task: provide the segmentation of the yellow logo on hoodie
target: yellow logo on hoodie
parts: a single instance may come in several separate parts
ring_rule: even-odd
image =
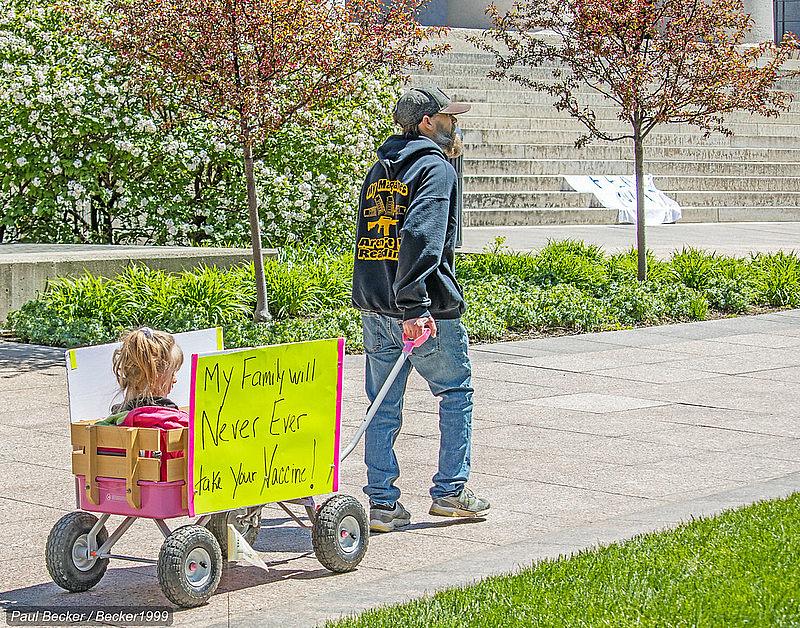
[[[370,234],[360,239],[358,245],[358,258],[364,260],[397,260],[400,246],[400,237],[392,237],[392,229],[397,233],[399,217],[405,213],[407,206],[398,204],[394,195],[408,196],[408,186],[401,181],[383,178],[373,183],[367,188],[366,200],[373,200],[373,206],[363,208],[363,217],[367,219],[374,218],[366,222],[367,232],[375,231],[375,235]]]

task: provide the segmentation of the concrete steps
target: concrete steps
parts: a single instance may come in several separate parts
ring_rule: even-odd
[[[506,175],[511,176],[536,175],[597,174],[633,174],[633,164],[631,159],[610,159],[599,161],[588,159],[577,159],[473,158],[467,157],[464,162],[465,177]],[[736,174],[731,174],[731,164],[726,161],[693,161],[691,171],[687,171],[686,161],[647,159],[647,171],[655,175],[672,176],[684,175],[689,176],[731,176],[736,178],[771,177],[782,176],[800,178],[800,162],[743,162],[736,165],[737,170]]]
[[[496,209],[533,207],[537,208],[556,207],[566,205],[570,207],[599,207],[594,195],[569,191],[471,191],[464,192],[464,206],[473,209]],[[757,207],[763,199],[764,193],[756,191],[722,191],[684,190],[682,191],[669,191],[669,196],[683,206],[711,207],[715,206],[730,207],[740,205]],[[800,192],[788,192],[781,191],[769,193],[771,207],[800,207]]]
[[[585,132],[585,127],[579,122],[571,118],[500,117],[476,117],[470,112],[459,117],[464,123],[466,132],[490,130],[534,130],[571,131],[577,134]],[[753,117],[752,121],[729,122],[727,126],[737,135],[771,136],[790,137],[798,133],[798,124],[787,124],[782,116],[780,121],[764,122],[764,117]],[[659,128],[658,133],[698,135],[698,127],[687,124],[671,124]],[[630,132],[630,125],[622,122],[609,120],[603,127],[611,132],[626,133]]]
[[[760,177],[679,175],[665,176],[658,175],[654,177],[658,189],[666,192],[700,190],[709,190],[731,192],[800,192],[800,176],[764,176]],[[518,192],[530,190],[545,191],[570,191],[563,173],[554,175],[465,175],[465,186],[470,190],[479,190],[485,192]]]
[[[472,110],[459,118],[465,131],[464,192],[464,219],[467,226],[574,224],[616,224],[617,210],[601,208],[593,195],[574,192],[565,182],[564,175],[631,174],[633,169],[632,141],[595,142],[578,149],[573,143],[586,132],[582,124],[552,106],[554,98],[507,81],[495,81],[486,76],[495,66],[494,56],[480,51],[464,40],[465,31],[452,31],[448,38],[454,51],[434,60],[429,72],[418,72],[412,79],[412,85],[438,85],[454,99],[472,103]],[[657,187],[681,204],[685,222],[773,221],[800,220],[800,79],[785,79],[777,87],[797,95],[788,111],[776,119],[740,112],[725,116],[733,137],[714,134],[704,139],[699,128],[686,124],[661,125],[648,137],[645,148],[645,171],[655,176]],[[604,130],[623,135],[630,132],[629,126],[618,118],[618,108],[589,88],[579,88],[582,101],[592,107]],[[550,67],[520,69],[521,75],[547,83],[553,81]],[[800,69],[800,61],[789,64]]]
[[[603,144],[595,143],[582,148],[577,148],[571,144],[465,144],[465,149],[472,158],[515,158],[542,159],[550,157],[556,159],[569,159],[616,160],[633,159],[633,148],[629,142],[619,142],[612,144]],[[776,149],[690,146],[691,147],[645,145],[645,161],[658,160],[683,161],[688,164],[698,161],[726,161],[739,162],[752,160],[761,161],[784,161],[797,163],[800,159],[800,149],[784,148]]]
[[[493,66],[471,66],[468,72],[460,70],[466,66],[450,65],[446,67],[437,67],[435,73],[418,74],[418,84],[423,85],[434,85],[439,87],[451,96],[450,91],[458,92],[464,90],[482,90],[489,89],[509,91],[520,89],[527,89],[511,78],[499,79],[493,78],[488,81],[488,74],[494,70]],[[552,76],[549,68],[543,68],[536,71],[525,71],[517,73],[521,77],[550,85],[557,82]],[[786,79],[777,83],[775,87],[775,91],[797,91],[800,87],[800,82],[795,79]],[[598,91],[582,85],[573,90],[577,93],[598,95]]]
[[[602,208],[583,208],[558,207],[556,208],[514,208],[479,210],[475,209],[464,210],[464,227],[494,226],[594,225],[617,224],[618,210]],[[682,210],[681,222],[700,223],[739,222],[754,222],[752,216],[757,214],[759,218],[758,222],[800,222],[800,207],[771,207],[767,206],[747,207],[702,207],[684,206]]]
[[[647,137],[646,145],[673,146],[693,146],[713,147],[720,146],[766,148],[774,147],[781,148],[800,148],[800,136],[739,134],[730,137],[719,134],[704,138],[696,134],[685,133],[671,133],[667,128],[663,132],[653,132]],[[527,129],[485,129],[465,128],[464,133],[464,142],[472,144],[484,144],[491,145],[511,143],[522,144],[573,144],[581,134],[579,130]],[[596,145],[610,145],[601,140],[595,140]],[[621,142],[630,144],[631,140],[618,140]]]

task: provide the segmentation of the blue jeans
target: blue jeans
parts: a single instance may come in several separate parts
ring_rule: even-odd
[[[473,396],[467,334],[460,320],[437,320],[438,335],[414,350],[402,368],[366,432],[365,461],[367,468],[367,485],[363,488],[372,504],[393,506],[401,493],[394,483],[401,473],[393,447],[402,425],[403,398],[412,365],[427,382],[432,393],[440,398],[439,409],[440,444],[438,466],[430,493],[433,499],[459,494],[469,477],[470,467]],[[400,320],[370,312],[362,312],[362,318],[366,356],[366,392],[370,402],[374,400],[402,352],[402,325]]]

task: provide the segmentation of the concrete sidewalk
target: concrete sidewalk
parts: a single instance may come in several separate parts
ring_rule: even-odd
[[[691,246],[731,256],[746,256],[751,253],[795,250],[800,247],[800,223],[796,222],[748,223],[684,223],[648,226],[646,230],[647,246],[658,258],[667,259],[676,250]],[[496,237],[506,237],[505,246],[518,250],[538,249],[546,245],[549,240],[577,239],[590,243],[601,245],[609,254],[627,250],[636,245],[636,230],[634,225],[566,226],[517,227],[470,227],[464,229],[463,248],[464,252],[481,252],[486,245],[493,243]]]
[[[492,501],[493,511],[485,521],[457,522],[427,516],[429,481],[435,470],[437,446],[436,402],[416,375],[409,384],[404,428],[398,442],[403,500],[414,516],[409,531],[372,537],[366,559],[355,573],[339,575],[328,574],[314,558],[308,532],[297,527],[276,507],[264,509],[264,529],[255,546],[273,569],[270,573],[244,567],[226,569],[219,591],[204,608],[176,612],[175,625],[212,626],[309,626],[344,614],[404,600],[584,548],[675,525],[685,519],[800,490],[800,399],[796,394],[800,373],[800,310],[750,317],[474,347],[476,401],[472,488]],[[165,605],[153,566],[113,561],[102,583],[86,594],[66,594],[50,582],[42,555],[48,531],[58,518],[74,509],[64,371],[59,350],[0,343],[0,598],[18,603],[81,606],[96,604]],[[363,357],[347,358],[344,409],[346,435],[355,431],[363,412]],[[156,557],[162,539],[155,526],[139,521],[114,551]],[[362,498],[364,470],[357,452],[342,465],[342,491]]]

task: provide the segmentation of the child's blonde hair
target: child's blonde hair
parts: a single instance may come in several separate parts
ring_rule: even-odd
[[[122,346],[114,351],[112,362],[114,374],[124,395],[124,404],[136,399],[150,399],[167,394],[171,388],[173,375],[180,369],[183,362],[183,353],[171,334],[146,327],[142,327],[128,332],[121,338]]]

